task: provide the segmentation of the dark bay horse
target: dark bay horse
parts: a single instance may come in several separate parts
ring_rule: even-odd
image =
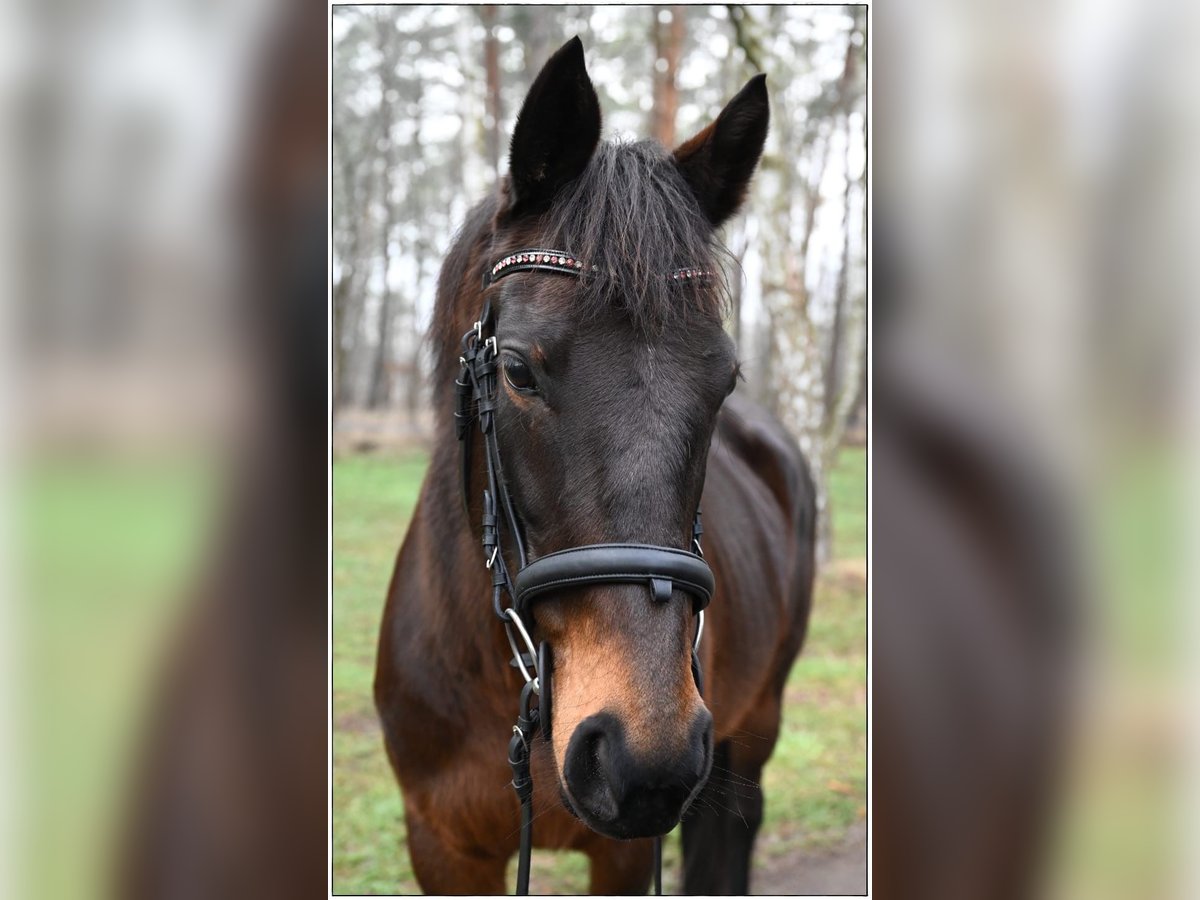
[[[526,97],[511,142],[510,171],[497,193],[472,211],[442,265],[433,330],[439,425],[432,460],[390,585],[380,638],[374,693],[390,761],[403,791],[410,856],[421,888],[430,893],[504,893],[506,865],[518,847],[518,801],[511,788],[507,752],[522,682],[503,628],[491,611],[492,581],[480,544],[485,461],[478,445],[469,460],[469,510],[463,507],[453,400],[461,343],[487,301],[494,315],[497,363],[494,421],[505,483],[518,511],[530,560],[580,545],[625,541],[686,549],[700,500],[705,514],[704,550],[716,583],[700,648],[705,694],[692,674],[691,647],[698,623],[691,603],[661,602],[641,585],[615,583],[565,589],[541,599],[529,623],[535,639],[553,647],[553,703],[532,750],[536,847],[580,849],[590,857],[593,893],[644,893],[651,879],[653,838],[682,820],[686,893],[747,893],[752,845],[764,811],[759,777],[779,735],[783,686],[806,633],[813,576],[815,498],[805,461],[782,427],[764,412],[730,395],[739,376],[732,343],[722,328],[723,299],[716,229],[738,209],[762,151],[769,121],[765,77],[753,78],[711,125],[671,153],[654,143],[608,144],[600,142],[600,109],[577,38],[550,58]],[[588,278],[525,270],[487,285],[483,273],[520,248],[557,248],[588,264]],[[510,541],[501,548],[510,571],[519,567]],[[669,278],[685,268],[712,274],[702,278]]]

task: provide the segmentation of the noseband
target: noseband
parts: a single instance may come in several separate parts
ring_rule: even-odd
[[[704,689],[697,651],[704,627],[704,610],[711,600],[715,579],[701,551],[702,522],[699,507],[695,512],[690,550],[637,543],[584,544],[527,561],[522,524],[503,475],[496,432],[498,358],[494,311],[486,297],[479,318],[463,336],[459,375],[456,381],[456,431],[460,446],[462,499],[469,516],[470,501],[473,418],[482,434],[486,465],[486,485],[483,492],[482,542],[486,564],[492,575],[492,609],[503,622],[515,664],[525,681],[509,751],[514,786],[521,804],[521,843],[516,893],[527,894],[531,844],[532,792],[528,746],[540,726],[549,731],[551,652],[545,641],[536,648],[525,624],[537,600],[556,591],[598,584],[644,584],[654,603],[669,603],[676,589],[690,595],[699,622],[692,649],[692,673],[702,694]],[[526,249],[502,258],[483,273],[483,289],[510,274],[525,271],[542,271],[577,277],[598,275],[598,268],[557,250]],[[708,279],[711,273],[691,266],[673,271],[664,276],[673,283]],[[518,566],[515,580],[511,577],[500,545],[503,531],[509,534]],[[661,837],[655,839],[655,892],[661,895]],[[532,695],[540,697],[538,706],[531,706]],[[502,604],[505,593],[510,600],[507,608]]]

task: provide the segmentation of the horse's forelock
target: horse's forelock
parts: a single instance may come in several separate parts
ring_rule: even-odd
[[[595,277],[581,278],[574,302],[581,321],[616,310],[625,313],[639,332],[652,333],[697,315],[720,320],[729,310],[729,293],[723,263],[730,257],[668,152],[654,142],[601,143],[584,172],[561,191],[546,214],[502,225],[524,246],[545,246],[563,250],[599,268]],[[442,268],[431,335],[440,387],[449,387],[443,373],[457,365],[459,336],[481,305],[479,279],[490,258],[497,218],[503,223],[504,188],[472,209],[448,252]],[[670,281],[669,273],[682,267],[699,267],[714,274],[703,283]]]
[[[638,330],[660,329],[693,313],[722,318],[728,308],[728,292],[723,275],[722,257],[728,256],[687,184],[667,152],[655,142],[601,144],[583,173],[559,194],[546,217],[544,235],[550,246],[566,250],[598,269],[597,277],[584,279],[578,298],[581,317],[617,309],[626,312]],[[667,277],[674,269],[697,266],[716,274],[705,284],[672,282]]]

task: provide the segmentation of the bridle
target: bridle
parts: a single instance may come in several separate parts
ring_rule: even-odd
[[[486,295],[479,318],[463,336],[459,375],[456,381],[456,431],[460,446],[462,499],[469,516],[471,483],[473,419],[482,433],[487,479],[483,493],[482,540],[485,561],[492,577],[492,608],[503,623],[514,661],[525,682],[520,696],[518,717],[509,746],[508,760],[513,770],[513,785],[521,805],[521,835],[516,894],[527,894],[532,836],[532,782],[530,772],[530,743],[540,728],[550,729],[552,653],[546,641],[536,647],[525,624],[537,599],[557,590],[596,584],[645,583],[654,603],[669,603],[676,589],[691,595],[698,622],[692,649],[692,672],[701,695],[704,689],[698,649],[704,628],[704,611],[714,591],[714,577],[701,552],[702,518],[698,507],[693,520],[691,550],[636,543],[587,544],[551,553],[528,562],[522,525],[504,477],[496,432],[498,355],[494,310]],[[505,276],[524,271],[542,271],[578,277],[596,277],[598,269],[563,251],[533,248],[506,255],[483,272],[483,290]],[[705,269],[690,267],[672,271],[663,276],[674,283],[711,278]],[[503,531],[510,535],[518,567],[515,579],[511,576],[500,545]],[[655,894],[661,894],[661,835],[654,840]],[[502,605],[506,594],[510,605]],[[539,705],[531,705],[536,694]]]

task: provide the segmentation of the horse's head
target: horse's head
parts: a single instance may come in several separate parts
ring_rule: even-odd
[[[586,543],[633,542],[688,548],[718,409],[737,381],[733,344],[723,330],[721,278],[671,280],[673,271],[690,266],[719,273],[715,229],[737,209],[761,153],[769,119],[764,78],[752,79],[711,125],[671,154],[656,144],[601,145],[599,107],[577,38],[556,53],[536,79],[521,111],[511,143],[510,167],[495,222],[491,262],[525,248],[558,249],[584,262],[582,278],[537,271],[515,273],[488,286],[500,356],[497,429],[505,476],[524,525],[531,558]],[[594,829],[619,838],[659,834],[673,826],[709,773],[712,751],[712,718],[693,681],[690,650],[697,624],[689,597],[677,591],[673,603],[654,603],[645,586],[612,584],[561,591],[536,603],[535,636],[549,642],[554,654],[551,738],[564,795],[575,812]]]

